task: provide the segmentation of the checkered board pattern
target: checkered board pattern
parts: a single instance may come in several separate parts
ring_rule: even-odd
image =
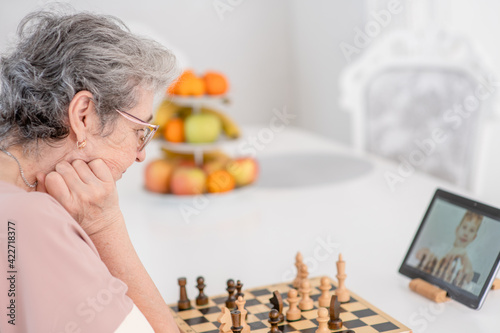
[[[332,330],[332,333],[378,333],[382,332],[393,333],[411,333],[411,330],[350,291],[351,298],[349,302],[341,304],[341,310],[340,317],[343,322],[343,327],[338,330]],[[221,312],[221,308],[225,306],[227,295],[210,298],[206,306],[196,306],[195,301],[191,299],[192,309],[179,311],[176,304],[170,305],[177,323],[184,333],[219,333],[220,323],[216,320]],[[286,301],[288,291],[293,287],[289,282],[252,289],[243,290],[246,302],[245,308],[248,312],[247,322],[250,326],[252,333],[268,333],[270,329],[269,318],[269,313],[272,307],[268,299],[272,297],[273,291],[278,290],[284,302],[283,314],[285,315],[288,305]],[[315,333],[318,325],[317,319],[318,298],[322,292],[318,289],[320,283],[320,277],[310,279],[312,289],[311,297],[314,301],[314,309],[309,311],[302,311],[302,317],[299,321],[291,322],[286,321],[278,325],[282,333]],[[331,291],[335,289],[335,284]]]

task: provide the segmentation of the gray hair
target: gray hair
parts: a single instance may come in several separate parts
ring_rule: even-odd
[[[70,14],[45,11],[39,11],[30,14],[21,21],[17,31],[18,40],[11,52],[0,57],[0,147],[6,148],[13,145],[23,145],[25,151],[37,151],[39,139],[51,145],[69,135],[68,112],[69,104],[76,93],[83,90],[91,91],[102,126],[101,131],[117,117],[116,109],[126,111],[135,106],[138,98],[138,87],[158,92],[166,87],[178,73],[175,57],[161,45],[151,40],[133,35],[122,21],[114,17],[87,13],[74,13]]]

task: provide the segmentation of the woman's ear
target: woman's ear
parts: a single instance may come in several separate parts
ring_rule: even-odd
[[[68,111],[69,124],[72,130],[75,134],[77,142],[85,141],[88,135],[88,134],[93,132],[92,124],[94,123],[92,118],[96,116],[96,113],[94,111],[94,105],[92,100],[93,96],[90,92],[85,90],[77,93],[73,98],[70,103]]]

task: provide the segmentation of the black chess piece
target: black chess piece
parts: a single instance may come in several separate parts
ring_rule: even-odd
[[[273,294],[273,298],[272,296],[269,300],[272,305],[273,305],[273,309],[274,309],[278,310],[279,314],[279,323],[284,322],[283,307],[283,301],[281,295],[278,291],[274,291]]]
[[[330,306],[330,319],[328,322],[328,326],[330,330],[334,330],[339,329],[342,327],[343,323],[341,319],[340,318],[340,304],[338,300],[336,295],[332,295]]]
[[[231,329],[233,333],[241,333],[243,327],[241,324],[241,312],[238,310],[235,310],[231,311],[232,326]]]
[[[423,264],[426,258],[426,256],[427,255],[423,254],[422,258],[419,263],[417,267],[419,269],[424,270],[424,266]]]
[[[197,289],[199,290],[199,294],[196,299],[196,305],[200,305],[199,306],[208,304],[208,298],[204,293],[204,289],[206,286],[204,283],[204,278],[201,276],[200,275],[197,279]]]
[[[187,296],[186,287],[186,277],[182,277],[178,279],[178,283],[180,287],[180,298],[178,302],[178,306],[179,310],[186,310],[191,308],[191,304],[190,301]]]
[[[235,283],[233,279],[229,279],[227,282],[227,290],[229,294],[227,299],[225,303],[227,308],[230,309],[235,309],[236,307],[236,299],[234,295],[234,294],[236,290]]]
[[[275,309],[272,309],[269,314],[269,322],[271,325],[271,331],[270,329],[269,333],[282,333],[282,331],[278,328],[278,324],[280,323],[279,315],[279,311]]]
[[[240,296],[244,297],[244,293],[241,292],[243,285],[240,280],[237,280],[236,287],[237,292],[235,298],[238,299],[239,297]]]
[[[438,277],[441,276],[443,268],[445,263],[445,259],[443,257],[439,262],[437,271],[435,275]]]
[[[432,275],[437,265],[437,260],[435,257],[432,261],[430,269],[430,272]]]

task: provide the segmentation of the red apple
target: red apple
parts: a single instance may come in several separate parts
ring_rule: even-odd
[[[178,195],[195,195],[200,194],[205,192],[206,181],[206,177],[205,173],[202,169],[197,167],[183,166],[178,166],[174,171],[171,178],[170,187],[172,193]]]
[[[145,188],[151,192],[160,193],[167,193],[169,189],[169,184],[172,173],[174,168],[172,163],[165,160],[159,159],[151,162],[146,166],[145,171]]]
[[[256,160],[249,157],[243,158],[238,158],[232,161],[228,162],[226,169],[234,178],[238,187],[248,185],[252,183],[257,179],[259,170],[258,164]]]
[[[225,170],[226,164],[227,164],[227,160],[223,159],[214,159],[212,160],[207,162],[203,164],[202,168],[208,176],[209,175],[213,173],[213,172],[221,170]]]

